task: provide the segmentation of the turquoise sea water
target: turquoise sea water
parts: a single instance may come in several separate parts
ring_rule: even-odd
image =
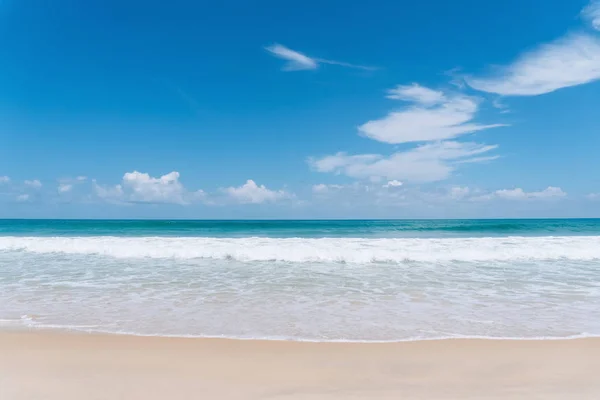
[[[0,220],[0,235],[72,236],[190,236],[213,237],[246,237],[250,236],[267,237],[414,237],[459,237],[561,235],[600,235],[600,219],[496,219],[492,220],[306,220],[299,221],[279,220],[260,221],[244,220],[229,220],[225,221],[211,220]]]
[[[131,334],[334,341],[387,341],[461,337],[530,338],[553,339],[600,335],[600,220],[589,219],[557,220],[267,221],[192,221],[0,220],[0,327],[54,328]]]

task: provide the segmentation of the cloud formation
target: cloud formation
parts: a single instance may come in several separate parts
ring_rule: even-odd
[[[522,188],[511,189],[497,190],[494,194],[496,197],[504,199],[513,200],[541,199],[548,198],[558,198],[565,197],[566,193],[562,189],[558,187],[553,187],[551,186],[541,191],[533,192],[525,192]]]
[[[394,88],[387,91],[387,98],[390,99],[401,100],[409,102],[412,102],[423,105],[435,105],[446,101],[447,97],[443,92],[431,89],[420,85],[414,82],[412,85],[398,85]]]
[[[564,199],[567,194],[558,187],[550,187],[541,191],[526,192],[522,189],[505,189],[490,191],[465,186],[439,187],[426,189],[415,186],[398,186],[393,190],[371,182],[356,182],[345,185],[329,185],[321,184],[313,187],[313,202],[342,206],[347,209],[360,208],[378,206],[402,209],[435,209],[442,210],[450,205],[460,207],[464,210],[477,208],[482,209],[490,207],[484,203],[509,201],[515,203],[519,202],[554,201]]]
[[[11,179],[7,176],[0,176],[0,184],[9,183],[10,183]]]
[[[593,0],[587,7],[582,10],[582,17],[587,21],[588,21],[591,27],[596,30],[600,30],[600,0]]]
[[[203,196],[204,192],[201,191],[191,192],[186,189],[179,180],[180,175],[179,172],[174,171],[156,178],[144,173],[133,171],[124,174],[121,184],[113,186],[104,186],[97,184],[94,180],[94,189],[97,196],[102,199],[111,202],[138,203],[171,204],[187,204]]]
[[[456,186],[449,189],[448,196],[452,199],[459,200],[463,199],[472,194],[472,190],[468,187],[464,187]]]
[[[477,90],[508,96],[531,96],[549,93],[560,89],[589,83],[600,79],[600,40],[598,36],[580,32],[566,35],[553,42],[544,44],[519,56],[511,64],[500,67],[491,75],[482,77],[465,77],[466,84]],[[593,0],[581,12],[582,18],[589,23],[593,29],[600,30],[600,0]]]
[[[416,84],[410,85],[400,85],[388,91],[388,98],[400,100],[414,104],[398,111],[391,112],[381,119],[370,121],[360,126],[359,131],[365,136],[378,141],[393,144],[428,141],[444,140],[486,129],[504,126],[503,124],[497,124],[483,125],[472,122],[478,110],[480,99],[462,94],[447,95],[440,91],[436,91]]]
[[[276,202],[280,200],[293,198],[293,195],[283,190],[271,190],[263,185],[257,185],[254,180],[248,179],[244,185],[237,187],[230,187],[222,189],[231,199],[241,204],[259,204],[269,202]]]
[[[148,174],[137,171],[124,173],[121,183],[114,185],[102,185],[93,180],[93,186],[94,193],[97,198],[110,203],[119,204],[133,204],[137,203],[158,204],[170,204],[189,205],[199,203],[210,205],[229,204],[233,203],[244,204],[251,204],[272,203],[282,200],[295,198],[294,194],[284,190],[270,190],[264,185],[259,185],[251,179],[241,186],[221,188],[211,194],[202,190],[190,191],[179,180],[180,176],[179,172],[173,171],[159,177],[153,177]]]
[[[274,45],[266,47],[266,50],[276,57],[286,60],[287,62],[282,69],[285,71],[313,70],[318,68],[318,62],[315,60],[299,52],[290,49],[280,44],[274,44]]]
[[[397,180],[393,180],[389,181],[381,187],[385,188],[389,188],[400,187],[404,184],[403,183]]]
[[[422,145],[410,150],[397,152],[389,156],[378,154],[369,154],[349,155],[342,152],[320,158],[309,159],[309,163],[315,171],[340,174],[359,179],[365,179],[378,180],[382,179],[406,181],[415,183],[439,181],[448,177],[458,164],[488,161],[497,158],[497,156],[479,156],[498,148],[494,145],[486,145],[469,142],[444,141]]]
[[[146,173],[141,173],[137,171],[126,173],[123,177],[123,187],[131,192],[130,197],[133,201],[153,203],[170,203],[185,204],[184,195],[185,192],[183,186],[179,181],[180,174],[175,171],[164,175],[158,178],[154,178]]]
[[[331,191],[339,190],[344,188],[345,186],[344,185],[334,184],[317,184],[312,186],[312,192],[315,194],[323,194],[328,193]]]
[[[71,192],[77,185],[81,185],[87,181],[87,177],[83,176],[78,176],[74,178],[68,178],[60,179],[58,185],[57,190],[59,194],[63,194]]]
[[[71,191],[73,187],[73,185],[68,183],[60,183],[57,189],[59,193],[66,193]]]
[[[35,179],[33,180],[25,180],[24,183],[25,185],[30,187],[33,188],[40,188],[42,187],[42,183],[39,180]]]
[[[515,201],[531,200],[554,199],[565,198],[568,194],[559,187],[550,186],[543,190],[531,192],[527,192],[521,188],[496,190],[496,191],[489,193],[472,197],[471,200],[476,201],[486,201],[496,199],[510,200]]]
[[[265,48],[270,54],[278,58],[285,60],[286,62],[281,70],[288,71],[315,70],[319,67],[319,64],[328,64],[357,69],[368,70],[373,70],[377,69],[373,67],[357,65],[339,61],[316,58],[310,57],[302,53],[289,48],[280,44],[275,44]]]
[[[539,95],[552,92],[559,89],[589,83],[600,79],[600,38],[582,33],[569,35],[549,44],[545,44],[520,56],[512,63],[504,67],[500,67],[496,73],[486,77],[469,77],[465,79],[468,85],[477,90],[507,96],[528,96]]]

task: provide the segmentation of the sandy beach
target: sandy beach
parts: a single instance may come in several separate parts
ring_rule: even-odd
[[[0,332],[0,398],[4,400],[149,399],[469,399],[600,399],[600,339],[546,341],[447,340],[377,344],[280,342],[169,338],[36,332]]]

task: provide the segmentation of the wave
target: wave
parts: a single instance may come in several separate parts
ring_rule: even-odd
[[[394,263],[456,261],[524,261],[547,260],[580,260],[585,261],[600,260],[600,236],[513,237],[491,238],[439,238],[435,239],[401,238],[374,239],[369,238],[258,238],[150,237],[120,237],[101,236],[97,237],[0,237],[0,252],[25,252],[43,254],[95,255],[121,258],[200,259],[236,260],[244,262],[262,261],[297,262]]]

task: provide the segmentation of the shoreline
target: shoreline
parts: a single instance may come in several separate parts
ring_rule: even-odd
[[[424,337],[385,340],[353,339],[314,339],[270,336],[259,337],[220,336],[184,334],[150,334],[129,332],[71,328],[66,326],[18,326],[4,325],[0,324],[0,335],[5,332],[12,333],[39,333],[105,336],[118,336],[148,338],[181,339],[212,340],[250,341],[267,342],[279,342],[325,344],[388,344],[422,342],[475,340],[480,341],[507,341],[512,342],[565,341],[595,339],[600,339],[600,334],[578,334],[567,336],[505,337],[481,336],[444,336],[428,338]]]
[[[340,343],[193,338],[174,338],[68,332],[35,329],[26,331],[0,331],[0,398],[13,400],[40,399],[56,400],[134,398],[156,400],[166,398],[189,399],[203,398],[234,399],[475,399],[483,398],[498,399],[542,398],[547,399],[600,399],[600,383],[596,373],[600,368],[600,338],[560,340],[524,340],[456,339],[385,343]]]

